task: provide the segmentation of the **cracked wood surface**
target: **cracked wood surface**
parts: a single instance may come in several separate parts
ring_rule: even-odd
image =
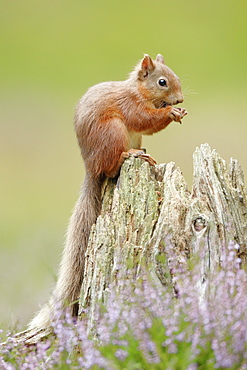
[[[108,285],[113,282],[117,284],[119,269],[132,266],[136,277],[142,263],[147,263],[153,278],[163,284],[172,284],[172,277],[167,254],[165,248],[167,244],[172,248],[179,264],[184,264],[186,260],[200,255],[199,259],[201,275],[201,283],[206,280],[208,273],[220,264],[221,254],[222,249],[231,241],[239,244],[239,255],[242,259],[242,263],[246,266],[247,224],[247,201],[243,173],[237,160],[231,159],[229,167],[216,151],[211,149],[207,143],[194,151],[193,160],[194,169],[192,190],[189,191],[185,180],[180,170],[174,163],[162,164],[151,167],[147,163],[140,159],[132,157],[124,162],[118,179],[110,179],[106,182],[103,192],[103,202],[102,211],[91,231],[86,257],[85,273],[81,291],[80,306],[81,315],[86,308],[92,324],[94,319],[95,307],[98,300],[107,300]]]

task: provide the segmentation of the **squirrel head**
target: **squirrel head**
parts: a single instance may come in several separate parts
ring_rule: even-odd
[[[148,54],[145,54],[144,57],[138,65],[135,70],[139,91],[143,97],[150,101],[154,104],[156,108],[160,108],[169,105],[175,105],[183,102],[183,95],[181,89],[181,85],[178,77],[169,67],[165,65],[164,59],[162,55],[158,54],[155,60],[152,60]]]

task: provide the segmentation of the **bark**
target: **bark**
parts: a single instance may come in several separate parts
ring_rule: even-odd
[[[153,278],[165,285],[173,284],[173,273],[169,264],[169,257],[167,253],[167,245],[175,254],[177,263],[185,265],[187,260],[199,257],[196,262],[200,264],[202,295],[205,290],[207,277],[220,263],[222,250],[232,241],[239,244],[239,255],[246,266],[247,222],[247,200],[243,172],[237,160],[231,159],[228,168],[225,162],[215,150],[211,150],[207,143],[195,150],[193,157],[194,172],[192,190],[189,191],[185,180],[180,170],[174,163],[162,164],[152,167],[142,160],[132,157],[124,162],[118,179],[110,179],[106,182],[103,192],[103,204],[101,214],[92,228],[85,260],[86,261],[84,277],[81,291],[80,306],[81,315],[86,311],[92,325],[95,319],[95,309],[97,301],[107,301],[108,287],[111,282],[118,283],[118,271],[131,266],[136,278],[143,264],[147,265]]]
[[[97,305],[99,301],[106,302],[111,282],[118,288],[119,277],[131,272],[136,280],[142,272],[142,267],[147,266],[153,279],[160,284],[172,286],[176,291],[176,271],[173,267],[174,260],[177,267],[187,268],[194,259],[199,272],[198,293],[202,296],[206,294],[208,277],[221,263],[222,253],[231,241],[239,245],[238,253],[243,267],[247,266],[247,200],[243,172],[237,160],[231,159],[229,167],[215,150],[211,150],[207,143],[194,151],[193,160],[194,169],[192,191],[188,190],[186,182],[180,170],[173,162],[152,167],[145,161],[132,157],[124,162],[118,178],[106,180],[103,191],[102,211],[91,231],[85,258],[85,268],[80,299],[80,317],[86,315],[89,324],[87,330],[92,330],[97,318]],[[37,332],[28,330],[16,335],[16,340],[24,341],[27,345],[36,343],[52,332],[51,327]]]

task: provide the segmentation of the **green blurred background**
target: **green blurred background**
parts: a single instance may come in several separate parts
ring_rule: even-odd
[[[123,1],[111,0],[45,0],[41,1],[29,0],[0,0],[0,11],[0,181],[0,324],[5,330],[18,320],[23,327],[40,305],[44,303],[54,283],[62,249],[66,227],[84,175],[84,170],[73,129],[74,106],[88,87],[102,81],[124,79],[145,52],[154,57],[159,53],[163,54],[168,65],[180,76],[185,94],[184,106],[189,112],[182,125],[173,122],[166,130],[151,137],[144,138],[144,145],[158,162],[175,161],[183,172],[190,187],[192,180],[192,152],[202,143],[207,142],[227,160],[232,156],[238,159],[246,174],[247,168],[246,148],[247,120],[244,110],[246,102],[247,54],[247,2],[238,0],[231,1],[225,0],[127,0]]]

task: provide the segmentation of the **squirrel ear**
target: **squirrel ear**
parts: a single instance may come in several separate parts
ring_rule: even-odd
[[[145,55],[141,62],[141,68],[139,72],[139,77],[142,79],[146,78],[155,68],[154,64],[151,58],[148,54],[145,54]]]
[[[165,63],[163,56],[160,54],[158,54],[156,58],[156,61],[162,64],[166,64]]]

